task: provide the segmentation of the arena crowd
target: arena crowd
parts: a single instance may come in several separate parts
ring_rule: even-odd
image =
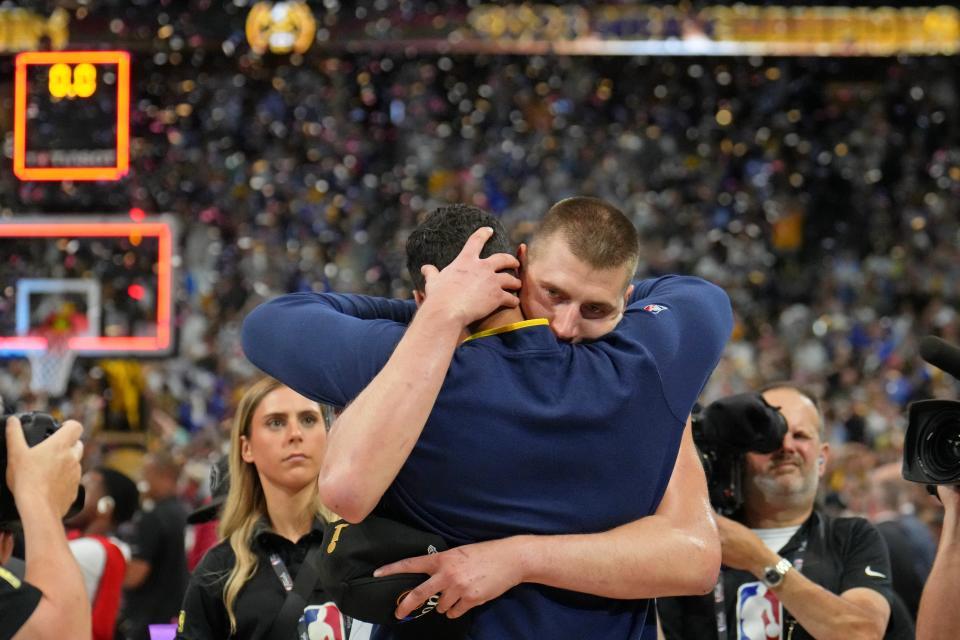
[[[0,215],[45,211],[167,211],[178,221],[180,263],[176,273],[176,352],[170,358],[124,362],[79,360],[64,398],[49,398],[30,390],[27,361],[7,360],[0,370],[0,392],[8,408],[48,410],[59,418],[75,418],[91,429],[84,460],[90,469],[110,459],[110,430],[140,434],[160,473],[178,468],[173,491],[188,510],[209,499],[208,469],[224,454],[237,400],[258,372],[242,355],[238,330],[245,315],[263,301],[289,291],[338,291],[408,298],[411,287],[404,260],[404,242],[422,214],[443,203],[470,203],[500,216],[516,242],[523,241],[551,203],[575,194],[596,195],[620,206],[641,232],[640,277],[685,272],[721,285],[731,298],[736,320],[733,337],[701,398],[702,403],[788,378],[819,393],[833,454],[820,492],[831,513],[862,515],[877,522],[906,518],[936,538],[941,510],[925,491],[898,478],[908,402],[926,397],[957,398],[958,381],[921,362],[917,340],[929,333],[960,344],[960,131],[953,116],[960,105],[956,60],[598,58],[398,56],[353,55],[283,66],[244,55],[213,61],[199,53],[175,63],[159,52],[150,60],[135,60],[130,177],[116,185],[20,183],[7,171],[0,176]],[[3,283],[22,275],[30,258],[61,262],[61,277],[92,271],[107,285],[130,267],[91,253],[71,259],[59,248],[24,248],[19,261],[5,255],[0,268]],[[914,542],[913,553],[932,559],[932,547]],[[11,310],[12,299],[0,296],[0,311]],[[118,302],[120,315],[139,312]],[[198,536],[188,527],[188,549]]]

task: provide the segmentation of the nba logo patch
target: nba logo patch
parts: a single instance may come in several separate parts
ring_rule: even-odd
[[[329,602],[321,605],[311,605],[306,607],[298,623],[298,640],[346,640],[346,634],[343,616],[334,603]]]
[[[736,620],[738,640],[782,640],[782,606],[775,594],[771,591],[761,582],[750,582],[740,586],[737,593],[737,616]]]
[[[650,304],[643,307],[642,310],[653,314],[658,315],[659,313],[668,309],[666,306],[658,304]]]

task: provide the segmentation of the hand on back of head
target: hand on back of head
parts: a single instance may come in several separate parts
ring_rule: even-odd
[[[505,253],[498,253],[485,258],[480,257],[481,251],[494,232],[490,227],[482,227],[472,234],[455,260],[440,272],[432,265],[424,265],[421,270],[426,282],[426,298],[435,302],[431,304],[443,304],[453,316],[465,326],[490,314],[502,307],[513,308],[518,306],[519,300],[513,292],[520,288],[520,281],[515,275],[503,271],[520,268],[516,257]]]

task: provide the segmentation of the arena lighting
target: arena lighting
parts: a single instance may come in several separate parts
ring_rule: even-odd
[[[255,53],[263,54],[268,51],[275,54],[305,53],[313,43],[317,31],[316,20],[311,9],[305,2],[295,1],[273,2],[260,1],[253,5],[246,20],[245,31],[249,45]]]
[[[441,27],[426,29],[414,25],[396,26],[380,37],[371,37],[359,27],[338,33],[317,45],[326,50],[397,52],[410,51],[473,54],[648,56],[756,56],[884,57],[900,55],[960,55],[960,9],[954,5],[931,3],[937,6],[908,7],[820,6],[814,1],[808,4],[710,4],[694,7],[689,3],[653,4],[641,3],[482,3],[474,6],[464,15],[457,14],[446,19]]]
[[[146,292],[143,286],[139,284],[132,284],[127,288],[127,292],[130,297],[135,300],[139,301],[143,299]]]
[[[40,48],[45,45],[51,49],[62,50],[69,44],[69,26],[70,16],[64,8],[56,8],[48,16],[20,7],[10,6],[0,6],[0,53],[28,51]]]
[[[16,57],[14,127],[14,173],[21,180],[49,181],[53,180],[102,181],[117,181],[128,173],[129,165],[130,55],[123,51],[55,51],[19,53]],[[47,65],[72,75],[73,79],[65,78],[66,83],[82,81],[77,76],[77,70],[85,71],[103,64],[117,65],[116,122],[116,160],[114,166],[77,166],[43,167],[27,166],[27,143],[28,65]],[[89,78],[85,72],[82,79],[84,87],[75,93],[65,89],[62,95],[55,90],[52,81],[49,90],[53,98],[75,97],[82,100],[96,95],[96,79],[91,87]]]
[[[86,353],[125,353],[134,352],[145,353],[166,351],[171,345],[173,235],[170,224],[159,222],[142,223],[109,221],[63,222],[0,222],[0,238],[93,238],[154,237],[158,238],[156,323],[157,331],[156,336],[74,336],[69,339],[68,348],[82,355]],[[18,353],[41,350],[47,347],[47,338],[35,336],[0,337],[0,353]]]

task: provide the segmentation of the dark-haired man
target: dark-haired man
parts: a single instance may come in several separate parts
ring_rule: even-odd
[[[181,465],[167,452],[158,452],[146,455],[143,470],[143,479],[147,486],[144,496],[144,507],[134,517],[135,533],[131,541],[131,559],[128,564],[124,583],[125,595],[122,625],[128,635],[136,640],[149,638],[149,624],[165,624],[175,620],[178,614],[188,580],[184,539],[187,511],[177,497],[177,487]]]
[[[129,546],[116,537],[118,527],[132,518],[139,505],[139,494],[136,484],[128,477],[115,469],[99,468],[87,472],[81,480],[86,491],[83,509],[66,523],[72,530],[70,534],[70,549],[81,568],[92,610],[94,640],[113,640],[127,563],[130,557]]]
[[[390,359],[385,371],[400,372],[388,382],[378,375],[379,392],[361,394],[340,419],[358,416],[367,424],[361,431],[343,425],[344,451],[360,473],[338,468],[320,485],[332,506],[350,519],[362,519],[389,486],[381,507],[387,512],[460,543],[494,539],[521,533],[602,532],[655,511],[671,473],[685,416],[716,361],[730,329],[730,307],[723,292],[697,279],[667,278],[641,283],[634,291],[628,282],[637,262],[635,248],[610,267],[584,267],[585,283],[606,282],[606,305],[586,310],[597,319],[616,326],[627,298],[637,299],[619,328],[603,341],[580,346],[557,341],[542,321],[524,321],[504,288],[511,276],[498,272],[518,265],[502,256],[478,258],[491,232],[480,231],[439,276],[430,266],[416,296],[423,304],[406,333],[395,321],[370,319],[393,314],[402,321],[409,317],[403,305],[357,297],[288,295],[255,311],[245,324],[244,347],[252,361],[306,394],[344,405],[356,392],[357,381],[368,380]],[[631,637],[643,625],[645,604],[608,598],[650,597],[656,588],[639,595],[622,595],[624,586],[608,579],[617,556],[592,558],[594,571],[580,574],[576,587],[608,597],[591,598],[524,584],[479,610],[470,637]],[[295,353],[277,337],[323,326],[323,342]],[[440,214],[467,219],[467,228],[456,233],[458,246],[479,225],[500,226],[485,213],[470,221],[470,211],[449,207]],[[657,367],[686,369],[677,385],[667,389]],[[431,215],[418,230],[431,235],[436,224],[436,243],[445,241],[443,225]],[[644,567],[615,566],[629,589],[644,581],[629,572]],[[531,576],[529,581],[571,587],[570,577]],[[412,262],[442,264],[450,255],[411,256]],[[558,288],[551,304],[562,304],[573,297]],[[438,609],[457,616],[456,603],[442,600]],[[507,251],[501,228],[499,243],[487,252]],[[458,349],[466,327],[478,330]],[[344,494],[337,491],[355,481],[360,483]],[[350,358],[330,353],[348,348]],[[650,538],[653,549],[665,542]]]

